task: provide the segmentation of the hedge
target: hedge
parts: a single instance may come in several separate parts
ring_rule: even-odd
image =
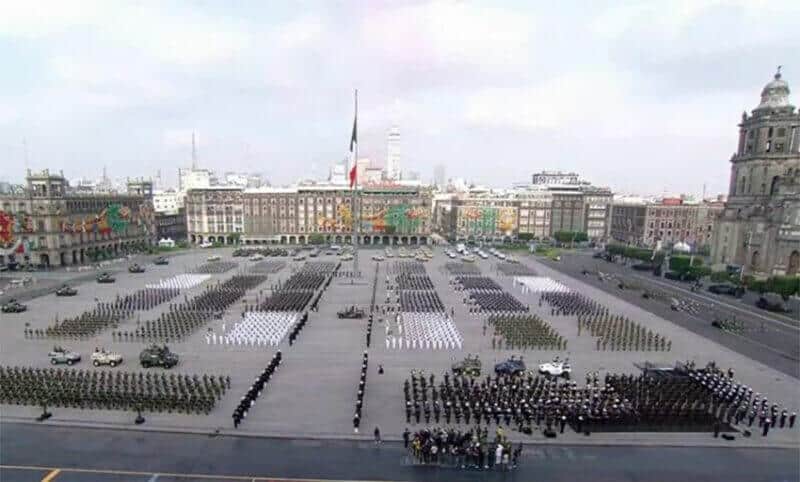
[[[557,241],[561,243],[579,242],[583,242],[588,241],[588,237],[587,233],[583,232],[562,231],[558,231],[553,234],[553,238]]]

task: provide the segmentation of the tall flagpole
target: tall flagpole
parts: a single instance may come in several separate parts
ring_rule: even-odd
[[[358,271],[358,246],[360,227],[360,207],[357,209],[356,202],[356,194],[358,190],[358,173],[357,169],[359,141],[357,134],[358,92],[355,88],[354,101],[355,99],[355,137],[356,141],[354,151],[354,158],[355,180],[353,188],[351,204],[352,204],[353,230],[353,271],[357,273]],[[357,211],[359,214],[357,220],[356,216]]]

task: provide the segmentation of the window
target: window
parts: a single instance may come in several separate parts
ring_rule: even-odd
[[[777,133],[777,137],[785,137],[786,135],[786,128],[780,127],[782,128],[778,128]]]
[[[769,127],[768,132],[768,137],[770,137],[770,139],[773,135],[773,127]]]

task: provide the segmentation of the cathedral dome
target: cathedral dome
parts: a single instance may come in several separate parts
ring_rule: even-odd
[[[789,99],[790,90],[787,82],[783,80],[780,70],[779,66],[773,80],[766,84],[761,93],[761,101],[756,109],[772,109],[790,106]]]

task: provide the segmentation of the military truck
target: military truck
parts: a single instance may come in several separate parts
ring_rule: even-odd
[[[477,355],[473,356],[469,354],[465,359],[452,365],[452,370],[454,374],[459,375],[461,374],[474,377],[480,376],[481,372],[482,364]]]
[[[112,352],[108,352],[104,349],[95,349],[91,356],[92,364],[96,367],[103,365],[107,365],[111,367],[114,367],[122,363],[123,358],[121,354]]]
[[[177,365],[179,360],[178,355],[170,351],[166,345],[160,346],[153,344],[143,350],[140,354],[140,363],[143,368],[148,368],[153,366],[157,366],[169,369]]]
[[[62,286],[55,292],[56,296],[73,296],[77,295],[77,289],[71,287],[66,284]]]
[[[103,284],[115,283],[115,278],[112,277],[110,273],[107,272],[103,272],[96,277],[97,282]]]
[[[27,306],[20,303],[16,299],[11,299],[6,303],[2,305],[2,313],[19,313],[23,312],[27,310]]]
[[[143,273],[145,272],[145,268],[137,263],[132,264],[134,265],[129,266],[128,271],[131,273]]]
[[[355,306],[351,306],[343,310],[338,311],[337,315],[339,319],[362,319],[365,315],[365,311],[362,309]]]

